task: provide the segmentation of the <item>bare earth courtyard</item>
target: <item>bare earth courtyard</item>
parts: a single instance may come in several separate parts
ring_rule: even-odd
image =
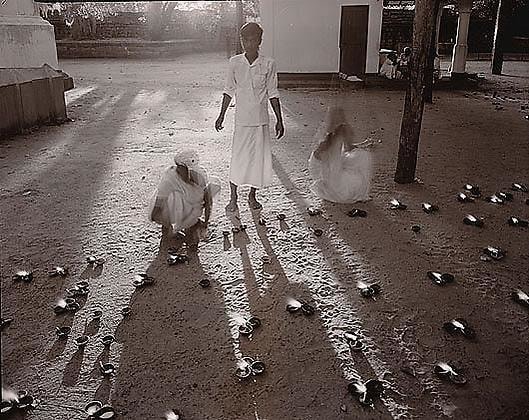
[[[517,287],[529,292],[529,229],[507,225],[509,215],[529,219],[528,193],[513,192],[514,200],[500,206],[484,200],[462,204],[455,199],[465,183],[479,184],[485,196],[510,188],[512,182],[529,183],[529,63],[507,62],[503,77],[487,77],[480,92],[435,91],[433,105],[426,105],[417,172],[420,182],[404,186],[393,183],[404,91],[354,89],[340,92],[317,89],[281,90],[287,135],[273,144],[274,184],[259,194],[264,206],[261,214],[251,212],[241,194],[240,221],[224,213],[229,194],[228,177],[233,108],[221,133],[214,131],[227,62],[220,54],[188,55],[174,60],[65,60],[59,65],[75,79],[76,87],[67,94],[70,123],[0,141],[0,267],[2,279],[2,318],[14,318],[2,332],[2,384],[15,390],[28,390],[40,400],[40,406],[24,415],[28,419],[86,419],[85,404],[94,399],[112,405],[124,420],[162,419],[169,409],[179,410],[183,419],[323,419],[447,418],[462,419],[529,419],[529,311],[509,298]],[[168,248],[180,245],[161,237],[160,229],[146,221],[145,205],[163,169],[172,163],[172,154],[182,146],[198,149],[203,166],[223,180],[221,193],[216,197],[210,239],[189,255],[189,264],[168,266]],[[307,162],[328,105],[339,104],[346,108],[359,140],[373,138],[376,166],[371,202],[338,206],[320,201],[310,190]],[[384,397],[372,409],[361,405],[347,390],[348,382],[373,378],[385,380]],[[53,306],[79,280],[88,280],[90,292],[75,313],[55,315]],[[468,382],[461,388],[434,375],[433,366],[443,360],[461,368]],[[265,374],[242,381],[235,376],[238,361],[245,355],[265,362]],[[477,332],[474,341],[443,331],[443,323],[459,317],[466,319]],[[307,301],[317,309],[312,317],[289,313],[284,309],[290,297]],[[480,260],[481,250],[490,244],[507,250],[506,259],[486,262]],[[257,316],[263,324],[249,337],[239,337],[238,327],[250,316]],[[383,288],[376,300],[361,297],[357,282],[378,283]],[[440,288],[425,275],[430,270],[454,274],[456,281]],[[365,348],[353,353],[343,336],[345,331],[358,331]],[[132,284],[135,274],[145,272],[155,278],[155,284],[137,291]],[[11,275],[21,269],[34,270],[33,282],[14,282]],[[69,277],[48,278],[48,271],[59,264],[70,269]],[[468,212],[485,219],[482,229],[461,222]],[[85,263],[88,255],[106,258],[104,266],[94,270]],[[116,374],[103,378],[98,363],[113,362]],[[72,326],[68,340],[58,340],[54,331],[57,326]],[[427,215],[420,207],[425,200],[439,205],[440,212]],[[354,206],[368,211],[367,218],[351,218],[345,214]],[[409,206],[405,211],[390,210],[389,201],[395,197]],[[73,340],[84,333],[91,338],[83,350]],[[311,205],[322,208],[323,216],[308,216],[306,208]],[[246,231],[223,236],[234,225],[247,224]],[[469,63],[470,71],[486,71],[488,63]],[[116,340],[107,348],[100,338],[113,333]],[[212,287],[203,289],[198,283],[207,277]],[[104,312],[100,321],[92,319],[95,310]],[[323,229],[323,236],[315,237],[312,228]],[[125,306],[132,310],[125,318],[120,312]],[[257,222],[261,216],[268,220],[265,227]],[[422,228],[417,234],[410,229],[415,224]]]

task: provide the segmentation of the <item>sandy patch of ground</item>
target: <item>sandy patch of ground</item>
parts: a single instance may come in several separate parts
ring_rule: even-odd
[[[13,323],[2,332],[2,384],[31,391],[43,401],[26,419],[84,419],[83,405],[94,398],[112,404],[125,419],[157,419],[169,408],[180,409],[184,419],[312,419],[395,418],[521,419],[529,413],[528,311],[508,298],[514,287],[529,288],[528,229],[512,228],[505,223],[510,214],[529,219],[528,194],[514,193],[515,200],[501,207],[482,201],[461,205],[454,198],[465,182],[478,183],[486,196],[517,182],[529,183],[529,122],[526,118],[527,88],[526,78],[488,78],[485,92],[435,92],[433,105],[426,106],[417,175],[422,182],[404,186],[393,183],[403,99],[402,91],[360,90],[339,93],[319,90],[290,90],[281,92],[288,135],[273,144],[275,183],[261,194],[263,213],[253,215],[242,200],[239,220],[249,228],[224,240],[221,232],[233,223],[223,212],[229,193],[226,180],[215,206],[211,241],[203,243],[187,265],[169,267],[166,262],[168,243],[145,219],[144,206],[163,168],[170,164],[173,152],[182,145],[196,147],[206,168],[227,180],[232,125],[229,117],[222,134],[213,129],[221,96],[226,61],[215,55],[196,55],[170,61],[71,60],[61,65],[76,80],[76,89],[68,93],[71,122],[0,142],[2,317],[14,317]],[[351,219],[344,214],[352,207],[320,202],[311,192],[306,163],[327,106],[340,103],[347,109],[359,139],[375,138],[376,173],[370,202],[358,205],[369,213],[366,219]],[[377,377],[387,381],[386,397],[373,410],[362,408],[346,390],[348,381]],[[79,279],[88,279],[91,291],[76,314],[55,316],[51,307]],[[433,363],[442,360],[457,363],[468,378],[467,386],[458,388],[432,375]],[[256,356],[267,364],[265,375],[241,382],[233,375],[240,355]],[[454,317],[465,317],[478,332],[474,342],[442,331],[442,323]],[[313,317],[293,316],[284,310],[288,298],[304,298],[317,308]],[[251,314],[259,317],[264,325],[249,339],[237,335],[238,324]],[[352,354],[341,335],[349,329],[359,330],[367,349]],[[456,282],[441,289],[425,277],[428,269],[454,273]],[[384,290],[376,301],[360,297],[356,282],[379,282]],[[482,247],[496,245],[509,252],[503,261],[485,263],[479,260]],[[134,273],[147,272],[156,278],[156,285],[138,292],[131,284]],[[22,268],[35,270],[35,279],[29,284],[12,282],[11,273]],[[70,277],[50,280],[45,272],[58,263],[70,267]],[[117,365],[116,376],[104,380],[98,370],[98,361],[109,361]],[[86,267],[86,255],[104,256],[108,262],[98,271]],[[461,223],[466,213],[486,218],[483,230]],[[73,326],[71,339],[57,342],[53,328],[62,325]],[[72,339],[84,332],[92,337],[85,350],[78,350]],[[439,214],[426,215],[419,206],[424,200],[439,204]],[[388,202],[395,196],[409,206],[407,211],[390,211]],[[116,334],[116,342],[106,349],[99,339],[106,333]],[[307,215],[308,204],[322,207],[325,217]],[[208,277],[213,287],[202,290],[197,282]],[[95,309],[105,311],[101,322],[91,320]],[[123,319],[119,310],[130,305],[131,315]],[[309,228],[323,228],[324,235],[316,238]],[[256,223],[259,215],[269,220],[265,228]],[[277,212],[287,214],[284,224],[276,219]],[[520,91],[511,98],[508,82]],[[418,235],[410,230],[415,223],[423,227]],[[261,256],[268,255],[272,264],[262,265]]]

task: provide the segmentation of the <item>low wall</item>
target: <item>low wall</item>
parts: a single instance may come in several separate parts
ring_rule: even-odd
[[[109,40],[84,40],[80,41],[66,40],[61,40],[57,41],[57,50],[59,58],[155,58],[176,57],[185,54],[197,52],[207,52],[219,50],[219,45],[205,43],[200,40],[189,39],[185,40],[159,41],[149,41],[130,39],[113,39]],[[220,48],[226,48],[223,44]]]

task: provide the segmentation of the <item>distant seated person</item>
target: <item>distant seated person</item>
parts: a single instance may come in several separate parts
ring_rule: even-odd
[[[408,79],[409,75],[409,68],[412,50],[410,47],[405,47],[403,51],[400,55],[398,61],[397,68],[400,78]]]
[[[434,69],[433,74],[434,82],[435,82],[441,79],[441,74],[440,59],[438,54],[436,52],[434,60]]]
[[[397,56],[395,52],[390,52],[381,67],[379,71],[379,75],[385,77],[389,79],[395,79],[397,75]]]

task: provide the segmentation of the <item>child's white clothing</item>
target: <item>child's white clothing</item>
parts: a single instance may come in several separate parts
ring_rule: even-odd
[[[172,227],[173,231],[178,231],[192,227],[197,223],[205,207],[204,194],[207,189],[213,198],[220,190],[220,182],[217,177],[212,177],[208,180],[205,170],[199,167],[190,168],[191,176],[196,182],[187,182],[178,174],[176,166],[171,166],[163,173],[158,186],[151,198],[148,210],[149,219],[160,224]],[[152,212],[158,207],[158,214]]]
[[[396,74],[397,68],[393,61],[388,58],[387,58],[382,65],[379,72],[379,75],[383,76],[389,79],[393,79],[396,78]]]
[[[360,148],[356,148],[350,151],[345,151],[343,141],[339,139],[335,139],[327,150],[320,152],[318,158],[313,151],[309,159],[309,169],[313,182],[311,186],[312,190],[321,198],[336,203],[351,203],[368,200],[372,174],[372,159],[371,152]]]
[[[224,93],[236,99],[235,126],[232,144],[232,154],[230,168],[230,181],[236,185],[248,185],[256,188],[260,188],[271,183],[273,174],[270,142],[268,101],[272,98],[279,98],[279,93],[277,87],[277,75],[275,63],[272,58],[259,56],[251,65],[243,53],[230,58],[227,77]]]

